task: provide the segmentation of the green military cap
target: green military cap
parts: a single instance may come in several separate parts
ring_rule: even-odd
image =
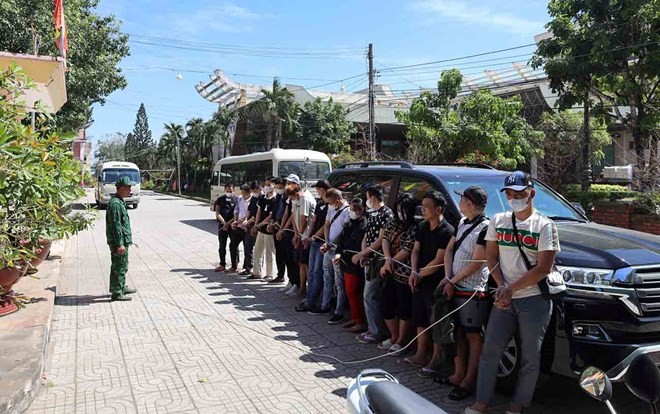
[[[123,186],[129,186],[129,188],[132,184],[130,178],[127,176],[125,176],[120,178],[115,182],[116,187]]]

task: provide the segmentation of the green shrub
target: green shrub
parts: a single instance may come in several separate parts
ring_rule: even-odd
[[[613,201],[625,198],[636,197],[639,193],[630,190],[623,186],[603,184],[593,184],[590,189],[590,191],[582,192],[579,184],[570,184],[565,186],[564,186],[561,192],[569,201],[580,203],[587,211],[593,208],[594,203],[601,201]]]
[[[633,202],[634,207],[644,212],[652,214],[660,215],[660,192],[649,192],[647,193],[643,193],[636,196]]]
[[[155,187],[155,185],[153,181],[151,180],[147,180],[147,181],[141,184],[141,189],[148,190],[153,190]]]

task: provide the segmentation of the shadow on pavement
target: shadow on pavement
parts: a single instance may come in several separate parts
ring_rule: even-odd
[[[211,218],[209,219],[202,219],[180,220],[181,224],[182,223],[190,226],[207,232],[213,234],[217,234],[218,230],[218,220]]]
[[[84,211],[90,209],[96,210],[98,209],[96,203],[73,203],[66,206],[71,210]]]
[[[286,297],[279,289],[284,285],[269,285],[259,281],[247,281],[234,273],[216,273],[211,269],[172,269],[173,272],[185,273],[198,282],[204,284],[209,296],[220,299],[214,302],[219,305],[231,304],[238,311],[252,312],[243,322],[231,318],[232,323],[260,333],[271,340],[290,345],[300,352],[301,348],[313,350],[297,358],[304,362],[329,364],[313,373],[315,378],[325,379],[336,388],[326,392],[345,398],[348,384],[361,370],[369,368],[381,368],[396,376],[401,383],[438,405],[450,413],[462,413],[464,408],[474,400],[473,396],[461,402],[453,402],[447,397],[452,387],[443,387],[417,375],[417,369],[406,364],[398,363],[398,358],[388,356],[368,363],[351,363],[384,354],[376,346],[359,344],[355,339],[355,335],[345,332],[340,325],[327,325],[328,315],[313,315],[295,312],[294,308],[299,300]],[[577,380],[554,375],[545,375],[539,383],[533,405],[524,412],[537,414],[554,413],[607,413],[606,406],[584,394],[578,387]],[[622,384],[615,384],[613,405],[621,412],[647,412],[647,407],[637,399]],[[504,396],[498,395],[489,413],[504,413],[508,399]],[[189,220],[186,224],[203,227],[208,225],[215,232],[215,222],[211,220]],[[349,364],[341,363],[328,357],[334,357]],[[211,317],[223,319],[219,314]],[[253,315],[256,310],[260,315]]]
[[[84,306],[91,305],[99,303],[106,303],[110,302],[111,296],[109,293],[106,295],[100,295],[96,296],[92,295],[65,295],[57,296],[55,300],[55,306]]]

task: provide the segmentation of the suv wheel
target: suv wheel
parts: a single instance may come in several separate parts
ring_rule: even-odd
[[[504,352],[501,359],[498,364],[497,385],[498,390],[503,393],[509,395],[513,392],[516,382],[521,363],[520,352],[520,339],[517,333],[510,341],[505,348]]]

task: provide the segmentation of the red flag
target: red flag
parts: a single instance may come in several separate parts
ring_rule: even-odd
[[[64,14],[63,4],[63,0],[54,0],[55,8],[54,14],[55,26],[55,43],[57,47],[61,52],[62,56],[66,58],[68,47],[68,41],[65,21]]]

